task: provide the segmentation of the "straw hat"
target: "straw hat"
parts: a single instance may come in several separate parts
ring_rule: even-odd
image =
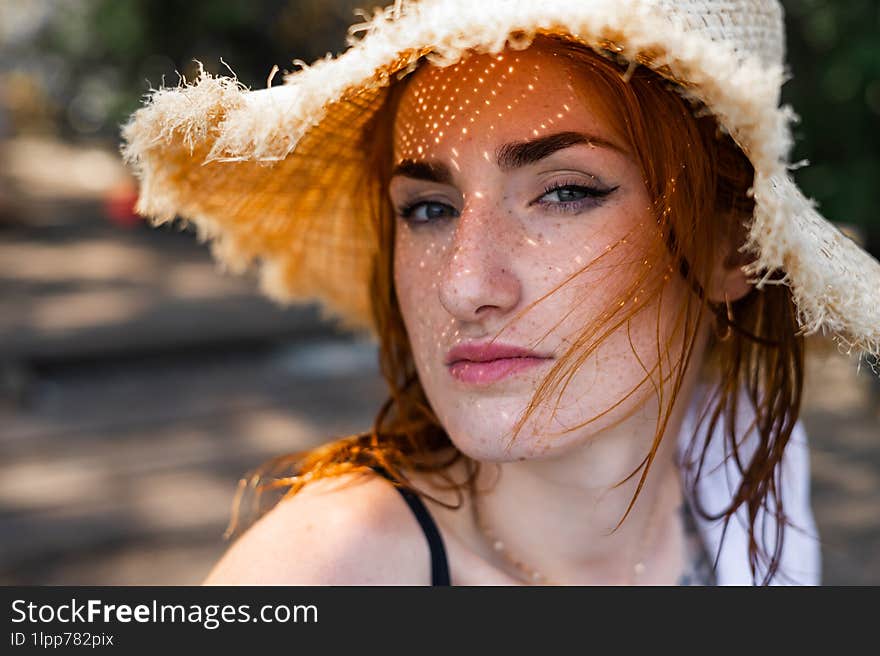
[[[400,0],[351,27],[347,51],[285,75],[283,84],[250,92],[233,77],[213,76],[202,70],[193,83],[155,90],[124,127],[122,153],[141,181],[137,212],[159,224],[179,216],[192,222],[219,262],[236,274],[256,267],[262,291],[280,303],[318,299],[347,326],[372,329],[368,290],[371,261],[379,242],[365,207],[366,199],[343,190],[356,189],[367,168],[367,154],[356,147],[360,134],[381,105],[391,81],[412,71],[422,57],[439,66],[454,64],[470,50],[487,53],[528,46],[537,34],[565,35],[604,54],[649,67],[678,84],[681,94],[704,105],[748,156],[755,169],[753,189],[756,207],[745,247],[757,257],[746,269],[755,285],[786,284],[791,287],[804,333],[830,333],[855,352],[880,356],[880,264],[823,218],[790,178],[791,123],[798,119],[791,108],[779,105],[781,86],[785,80],[783,11],[777,0]]]

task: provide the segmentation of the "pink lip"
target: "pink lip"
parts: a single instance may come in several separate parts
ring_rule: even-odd
[[[552,358],[530,350],[511,345],[496,343],[465,343],[457,346],[450,350],[445,361],[452,376],[463,382],[477,384],[490,384],[513,374],[541,364]]]

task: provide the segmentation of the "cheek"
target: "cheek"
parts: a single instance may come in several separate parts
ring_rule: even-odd
[[[442,373],[438,365],[442,357],[442,345],[447,338],[450,327],[449,318],[440,305],[436,286],[436,275],[433,271],[433,265],[428,263],[424,257],[425,248],[410,248],[411,244],[395,250],[395,284],[398,303],[413,357],[420,379],[427,390],[436,390],[434,380]]]
[[[394,278],[398,299],[402,309],[408,309],[416,305],[416,301],[421,294],[423,301],[426,288],[431,287],[433,273],[436,269],[433,262],[435,244],[428,242],[413,234],[411,229],[403,222],[398,221],[394,244]]]
[[[561,282],[569,281],[563,286],[578,304],[594,308],[615,297],[620,301],[623,294],[640,279],[657,270],[656,259],[663,254],[656,227],[646,201],[640,197],[580,217],[572,217],[555,223],[556,228],[550,231],[551,241],[542,258],[545,272],[554,272],[554,277]]]
[[[394,280],[396,296],[411,343],[416,361],[428,359],[428,351],[439,333],[443,328],[442,324],[444,320],[439,303],[438,288],[440,261],[445,250],[444,245],[424,235],[416,234],[403,222],[398,222],[394,246]]]
[[[598,347],[597,355],[603,360],[610,357],[619,368],[625,359],[639,367],[629,343],[645,361],[656,359],[658,324],[661,335],[668,334],[668,326],[674,324],[683,297],[669,268],[671,264],[651,213],[640,198],[601,214],[601,226],[570,228],[565,235],[556,235],[563,246],[557,252],[561,268],[554,278],[562,285],[541,304],[544,309],[539,311],[553,318],[554,331],[563,342],[579,341],[582,346],[590,345],[611,331]],[[660,288],[664,288],[662,303],[656,298]]]

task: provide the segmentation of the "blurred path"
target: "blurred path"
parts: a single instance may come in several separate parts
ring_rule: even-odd
[[[0,143],[0,173],[9,191],[9,216],[0,225],[0,365],[10,378],[17,365],[138,357],[177,350],[220,348],[327,332],[314,307],[281,308],[256,293],[256,275],[252,273],[239,277],[223,273],[210,257],[207,246],[198,243],[193,232],[178,221],[155,229],[131,214],[135,191],[116,154],[105,147],[74,146],[47,139],[30,137]]]
[[[109,583],[167,584],[200,582],[225,547],[221,539],[238,477],[271,456],[306,448],[331,437],[364,429],[381,399],[371,349],[363,344],[327,342],[226,354],[85,366],[44,372],[32,397],[30,409],[3,414],[0,470],[0,583],[64,584]]]
[[[807,368],[808,381],[802,415],[811,445],[812,487],[812,502],[823,544],[823,583],[839,585],[880,585],[880,382],[865,366],[858,374],[855,359],[839,354],[825,343],[813,341]]]
[[[242,278],[219,274],[207,248],[177,225],[154,229],[136,221],[111,222],[104,193],[120,180],[119,162],[111,152],[73,148],[43,140],[20,140],[4,148],[6,164],[0,172],[12,180],[14,214],[0,224],[0,583],[50,584],[55,583],[198,583],[225,547],[221,539],[238,477],[271,456],[302,449],[334,436],[364,429],[381,400],[373,350],[333,331],[312,307],[282,309],[257,294],[253,275]]]

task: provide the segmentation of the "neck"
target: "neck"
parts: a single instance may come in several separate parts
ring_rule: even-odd
[[[671,560],[662,556],[677,553],[673,544],[680,545],[680,508],[682,499],[677,460],[678,438],[685,412],[693,397],[693,383],[682,389],[635,505],[618,528],[614,530],[627,511],[641,479],[641,468],[627,481],[614,487],[637,469],[650,450],[656,428],[656,401],[649,401],[644,410],[613,427],[586,438],[582,445],[556,458],[519,461],[484,466],[477,484],[479,512],[483,522],[505,546],[505,550],[551,581],[578,584],[606,584],[662,581],[671,573],[661,571]],[[635,575],[637,562],[644,564],[644,574]]]

